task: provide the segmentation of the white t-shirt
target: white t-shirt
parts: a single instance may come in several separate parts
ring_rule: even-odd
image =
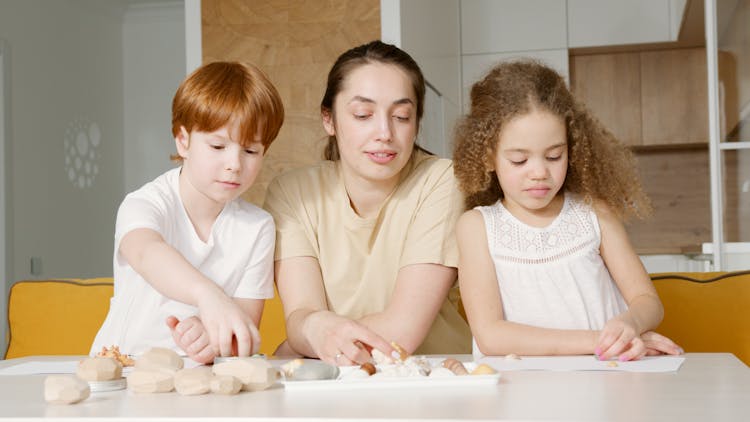
[[[185,210],[179,194],[179,167],[166,172],[151,182],[126,196],[119,208],[116,222],[113,266],[114,270],[114,295],[111,300],[109,312],[92,345],[91,354],[99,352],[103,346],[109,347],[117,345],[122,353],[138,355],[152,347],[167,347],[184,354],[175,344],[164,320],[171,314],[181,320],[199,313],[197,308],[163,296],[132,268],[119,253],[119,244],[124,235],[135,229],[146,228],[157,232],[191,264],[203,274],[221,287],[228,296],[239,298],[265,299],[273,297],[273,266],[275,239],[275,225],[269,213],[241,199],[229,202],[220,213],[213,225],[207,242],[203,242],[197,234]]]
[[[609,319],[627,310],[627,305],[599,253],[601,234],[598,219],[593,209],[577,196],[566,192],[561,212],[549,226],[542,228],[529,226],[513,216],[500,201],[491,206],[475,207],[483,214],[490,254],[494,262],[505,319],[517,323],[553,329],[601,330]],[[473,350],[475,358],[480,358],[482,354],[474,341]]]

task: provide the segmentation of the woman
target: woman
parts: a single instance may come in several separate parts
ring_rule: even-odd
[[[288,339],[276,353],[312,356],[341,366],[370,361],[370,349],[375,348],[387,354],[394,353],[390,341],[400,345],[409,353],[468,353],[471,348],[469,328],[447,297],[456,280],[458,256],[454,236],[454,224],[462,210],[462,200],[455,181],[451,161],[430,156],[414,144],[424,108],[424,79],[418,66],[408,54],[394,46],[375,41],[349,50],[340,56],[329,73],[327,88],[321,104],[321,115],[329,140],[323,163],[280,175],[269,187],[265,206],[277,223],[276,278],[286,317]]]

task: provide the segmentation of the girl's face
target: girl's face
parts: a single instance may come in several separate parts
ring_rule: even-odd
[[[255,141],[247,147],[243,147],[237,141],[239,134],[238,127],[231,130],[226,126],[212,132],[205,132],[194,130],[189,133],[183,127],[176,139],[177,152],[183,159],[183,166],[180,179],[186,182],[192,197],[206,199],[211,205],[221,206],[238,197],[250,187],[260,171],[263,159],[264,148],[258,135]]]
[[[323,114],[324,128],[329,135],[336,137],[345,179],[351,182],[358,179],[369,183],[389,187],[395,186],[398,181],[399,175],[411,156],[417,132],[416,97],[410,79],[406,73],[394,64],[370,63],[354,69],[343,82],[342,89],[334,99],[332,114]]]
[[[503,203],[510,212],[517,216],[549,217],[558,213],[561,201],[553,202],[562,186],[567,173],[568,159],[565,124],[561,117],[543,109],[533,108],[531,112],[515,117],[505,124],[499,134],[499,143],[494,159],[494,168],[504,195]]]

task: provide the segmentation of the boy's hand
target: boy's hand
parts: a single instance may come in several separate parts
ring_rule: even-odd
[[[208,335],[200,319],[195,316],[179,321],[175,316],[169,316],[166,320],[166,325],[170,328],[173,339],[178,346],[193,360],[199,363],[204,364],[212,362],[216,356],[210,344]]]
[[[219,288],[213,285],[216,290],[208,290],[199,296],[198,308],[203,326],[208,335],[210,346],[216,356],[249,356],[257,352],[260,347],[260,336],[258,330],[253,321],[240,307]],[[232,346],[236,340],[236,349]]]

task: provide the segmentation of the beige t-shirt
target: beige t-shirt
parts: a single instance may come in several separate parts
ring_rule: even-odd
[[[367,219],[359,217],[352,208],[343,183],[339,162],[326,161],[314,166],[291,171],[276,178],[268,188],[265,207],[274,217],[277,229],[276,260],[310,255],[318,260],[324,282],[329,310],[354,320],[385,309],[393,293],[399,268],[410,264],[431,263],[454,267],[459,263],[454,231],[456,221],[462,211],[462,198],[458,190],[451,161],[417,152],[406,166],[400,183],[384,204],[376,217]],[[471,349],[471,335],[468,326],[458,313],[455,305],[446,299],[427,336],[415,353],[430,354],[468,353]],[[424,280],[427,289],[431,280]]]

